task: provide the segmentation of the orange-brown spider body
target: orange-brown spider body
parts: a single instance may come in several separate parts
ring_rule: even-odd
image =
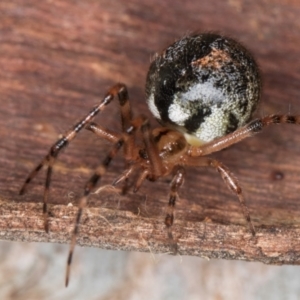
[[[143,116],[133,116],[126,86],[120,83],[113,86],[99,103],[55,143],[48,153],[29,175],[20,191],[23,195],[27,186],[44,165],[48,165],[44,191],[43,206],[45,229],[48,233],[48,210],[47,205],[53,165],[60,151],[68,145],[84,127],[113,144],[111,150],[90,179],[86,183],[82,197],[79,202],[67,265],[66,285],[68,286],[71,261],[79,228],[82,212],[86,205],[89,194],[94,190],[97,183],[105,173],[111,161],[122,147],[124,152],[125,170],[113,183],[115,185],[122,181],[126,182],[132,173],[138,174],[133,191],[137,191],[145,180],[155,181],[164,176],[173,175],[170,186],[168,206],[165,219],[169,237],[172,238],[171,227],[174,220],[173,213],[179,190],[184,180],[186,166],[211,167],[218,171],[227,187],[237,195],[250,231],[254,235],[255,231],[240,187],[237,180],[223,164],[207,155],[221,150],[259,132],[268,125],[283,123],[300,124],[300,116],[280,115],[271,115],[248,122],[259,101],[261,84],[258,68],[254,60],[247,50],[234,40],[217,34],[207,33],[187,36],[171,45],[153,60],[148,73],[146,85],[146,99],[151,112],[162,126],[151,130],[148,119]],[[118,133],[92,122],[96,115],[101,112],[118,96],[121,114],[122,132]]]

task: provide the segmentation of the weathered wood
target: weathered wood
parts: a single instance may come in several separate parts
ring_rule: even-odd
[[[300,228],[289,227],[266,229],[260,229],[254,237],[241,226],[226,226],[208,222],[191,222],[177,221],[174,227],[174,240],[167,242],[165,226],[160,218],[145,218],[127,211],[123,211],[100,208],[88,208],[83,216],[78,241],[79,245],[98,247],[109,249],[158,253],[174,253],[174,241],[176,241],[180,255],[190,255],[208,258],[236,259],[252,261],[259,261],[270,264],[300,264],[300,245],[299,240]],[[54,242],[67,243],[74,225],[74,221],[77,211],[75,206],[54,205],[51,210],[52,214],[50,221],[50,234],[45,234],[42,215],[40,215],[41,205],[33,203],[5,202],[0,202],[0,235],[2,239],[16,241]]]
[[[135,112],[149,114],[144,99],[144,84],[150,57],[176,39],[190,31],[217,30],[239,39],[253,52],[261,67],[264,83],[262,103],[257,115],[278,112],[300,113],[300,66],[299,49],[300,5],[291,1],[283,1],[276,3],[237,1],[202,2],[162,1],[86,1],[79,3],[64,1],[0,1],[0,130],[1,138],[0,157],[1,235],[2,239],[31,241],[35,240],[67,242],[75,208],[66,207],[69,202],[75,205],[80,196],[85,182],[108,150],[110,146],[87,132],[82,133],[59,158],[53,177],[50,202],[56,205],[51,208],[51,232],[48,237],[42,232],[41,206],[44,177],[41,173],[31,184],[26,195],[19,197],[18,192],[29,171],[37,164],[61,132],[65,131],[88,111],[114,82],[121,81],[127,84]],[[190,168],[178,202],[174,232],[180,254],[255,260],[271,263],[298,263],[300,212],[299,196],[300,162],[300,127],[284,125],[270,128],[260,135],[215,155],[239,178],[258,233],[257,237],[250,238],[237,199],[229,192],[213,170]],[[138,194],[129,193],[127,197],[120,197],[114,192],[105,191],[91,196],[88,212],[92,215],[83,221],[79,243],[107,248],[170,252],[170,245],[163,224],[164,211],[167,201],[169,177],[156,183],[146,183]],[[119,128],[119,114],[117,105],[112,104],[108,111],[96,119],[98,123],[111,128]],[[108,185],[122,171],[123,165],[120,156],[112,165],[103,182]]]

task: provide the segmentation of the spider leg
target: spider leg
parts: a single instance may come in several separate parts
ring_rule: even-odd
[[[132,113],[127,90],[120,94],[119,95],[119,101],[121,114],[121,118],[122,130],[124,137],[126,137],[126,141],[123,146],[124,150],[124,156],[125,160],[130,161],[133,157],[133,151],[135,144],[134,140],[134,136],[132,133],[136,128],[132,126],[131,122],[132,120]],[[116,142],[119,138],[120,135],[118,135],[107,129],[100,126],[93,122],[89,124],[85,128],[93,132],[99,136],[108,140],[112,142]],[[127,186],[127,176],[118,181],[124,180],[125,184],[122,191],[125,191]],[[127,165],[128,168],[128,162]]]
[[[47,219],[48,217],[48,212],[47,205],[52,172],[52,168],[59,153],[64,148],[76,137],[77,133],[81,131],[99,112],[103,111],[108,104],[113,100],[117,94],[121,99],[126,98],[127,92],[127,87],[123,84],[116,84],[111,88],[99,104],[94,107],[85,117],[78,122],[57,141],[50,149],[48,153],[41,162],[37,166],[29,175],[25,181],[19,193],[21,195],[23,195],[28,185],[37,174],[43,166],[47,164],[48,168],[46,177],[44,193],[43,200],[43,207],[44,223],[45,231],[48,232],[49,231]]]
[[[114,132],[97,124],[94,122],[90,122],[86,127],[86,129],[92,132],[97,135],[97,136],[106,140],[112,143],[117,143],[120,139],[122,136],[123,135]]]
[[[145,118],[141,117],[133,120],[127,129],[125,133],[119,135],[112,132],[100,126],[95,123],[92,123],[87,126],[87,129],[97,134],[98,136],[103,137],[110,141],[115,141],[113,147],[107,156],[102,163],[91,177],[86,184],[84,191],[84,196],[80,200],[78,206],[78,210],[74,228],[71,240],[69,253],[67,263],[66,275],[65,286],[67,287],[69,282],[70,274],[70,268],[72,261],[74,250],[76,243],[76,238],[78,234],[80,221],[83,211],[87,204],[88,194],[93,190],[97,183],[105,173],[111,161],[115,156],[122,146],[126,146],[126,143],[133,141],[129,138],[135,133],[136,130],[141,128]],[[135,165],[132,165],[132,170],[127,170],[127,173],[131,173]]]
[[[199,147],[191,146],[188,152],[188,155],[193,156],[202,156],[210,154],[221,150],[239,142],[244,139],[262,131],[266,127],[273,124],[281,124],[285,123],[292,124],[300,124],[300,116],[284,115],[275,114],[273,115],[269,115],[262,118],[251,121],[250,123],[225,136],[217,138],[212,141],[205,144]]]
[[[126,90],[126,92],[119,96],[119,101],[121,113],[121,117],[122,131],[126,136],[126,143],[124,143],[124,156],[125,160],[131,160],[134,154],[135,138],[134,134],[129,134],[128,130],[131,131],[132,125],[132,115],[131,106],[129,100],[128,93]],[[135,130],[137,128],[134,128],[134,132]],[[137,126],[140,127],[140,125]]]
[[[68,286],[70,275],[70,267],[74,250],[76,243],[76,238],[78,234],[80,221],[82,214],[84,208],[86,207],[87,203],[88,196],[94,188],[99,180],[105,173],[111,161],[115,156],[124,143],[122,138],[115,143],[113,147],[100,166],[96,170],[95,172],[88,181],[85,186],[84,192],[84,196],[80,200],[78,206],[78,210],[74,228],[71,240],[70,248],[67,263],[66,278],[65,285]]]
[[[130,168],[130,164],[129,161],[132,161],[134,156],[135,142],[135,135],[133,134],[129,134],[130,131],[132,127],[132,113],[131,106],[129,100],[128,94],[127,92],[119,98],[119,99],[121,114],[122,133],[126,136],[126,140],[123,147],[125,161],[125,167],[126,169]],[[123,196],[127,192],[128,188],[128,177],[124,177],[122,192]],[[134,133],[135,131],[136,127],[135,129],[134,127]]]
[[[148,120],[146,119],[141,128],[142,133],[146,151],[150,164],[149,168],[143,171],[137,181],[135,186],[135,190],[139,189],[143,181],[147,178],[150,180],[155,181],[159,177],[166,175],[168,172],[165,168],[162,159],[159,155],[159,152],[157,146],[154,141],[152,133],[150,131],[150,125]],[[174,211],[176,200],[178,196],[178,191],[184,180],[185,172],[184,168],[182,166],[176,165],[173,169],[174,176],[170,186],[170,190],[168,207],[165,219],[165,224],[168,230],[168,237],[173,240],[172,232],[170,230],[174,220]]]
[[[176,166],[174,169],[174,176],[171,182],[170,187],[169,199],[167,211],[165,219],[165,225],[166,225],[168,229],[173,225],[174,219],[174,214],[175,204],[178,197],[178,192],[179,188],[183,185],[185,175],[185,171],[184,167],[180,166]],[[169,231],[169,235],[171,234]]]
[[[165,170],[164,169],[163,163],[161,157],[159,156],[159,152],[155,143],[153,140],[153,137],[150,131],[150,127],[149,120],[147,119],[146,118],[141,128],[142,133],[146,151],[150,162],[150,168],[151,172],[149,173],[150,179],[154,181],[155,180],[159,177],[163,175]]]
[[[121,174],[122,175],[118,177],[113,181],[112,185],[115,186],[121,182],[128,179],[129,177],[136,168],[138,166],[134,164],[130,166]]]
[[[238,181],[234,176],[229,170],[229,169],[220,162],[215,159],[214,159],[207,157],[201,157],[195,158],[191,157],[187,157],[185,161],[185,165],[198,166],[212,167],[214,168],[218,171],[227,187],[235,194],[236,194],[238,198],[245,218],[247,222],[249,228],[253,236],[255,236],[255,230],[251,220],[249,211],[247,207],[243,196],[241,187],[239,185]]]
[[[144,169],[139,175],[139,176],[136,181],[134,187],[133,192],[136,193],[140,188],[142,184],[147,177],[149,173],[149,170],[148,169]]]

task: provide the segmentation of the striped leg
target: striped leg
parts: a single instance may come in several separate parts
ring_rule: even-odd
[[[139,190],[142,184],[149,174],[149,170],[147,169],[146,169],[142,171],[139,175],[135,183],[133,191],[135,193]]]
[[[126,131],[131,127],[132,115],[131,107],[127,91],[119,95],[119,100],[121,115],[122,132],[125,134],[129,132]],[[126,143],[124,143],[124,158],[127,160],[131,160],[132,158],[135,144],[134,139],[135,141],[135,138],[133,134],[129,134],[126,139]]]
[[[112,143],[116,143],[121,139],[122,135],[114,132],[97,124],[94,122],[90,122],[86,127],[86,129],[94,133],[99,137],[104,139]]]
[[[135,138],[134,134],[128,134],[128,129],[131,128],[132,114],[131,106],[129,100],[128,94],[127,92],[120,95],[119,96],[119,100],[121,115],[122,132],[126,137],[126,141],[123,146],[125,162],[125,168],[130,168],[128,162],[132,160],[134,154],[135,142]],[[128,187],[128,179],[129,178],[125,177],[123,182],[122,195],[126,194]]]
[[[184,181],[185,174],[185,170],[182,166],[179,166],[175,167],[175,174],[172,180],[170,187],[169,201],[166,215],[165,220],[165,225],[167,226],[169,238],[173,240],[172,234],[170,229],[173,224],[174,220],[174,212],[176,201],[178,197],[178,191],[179,189],[182,185]]]
[[[95,172],[88,181],[85,187],[84,192],[84,196],[80,199],[78,207],[78,211],[73,232],[71,240],[70,248],[67,263],[66,278],[65,285],[68,286],[70,275],[70,267],[76,243],[76,238],[78,234],[80,221],[82,214],[84,208],[86,207],[87,203],[88,196],[94,188],[98,182],[105,173],[111,161],[115,156],[124,143],[122,138],[116,142],[111,150],[100,166],[96,170]]]
[[[229,169],[220,162],[214,159],[207,157],[202,157],[194,158],[188,157],[190,158],[186,158],[185,163],[186,165],[197,166],[212,167],[216,169],[218,171],[226,185],[234,194],[236,194],[239,200],[243,213],[248,225],[249,229],[253,236],[255,236],[255,230],[251,220],[249,211],[247,206],[246,206],[241,187],[239,185],[238,181],[229,170]]]
[[[116,95],[119,95],[119,98],[124,98],[123,94],[127,95],[127,87],[123,84],[117,84],[111,88],[101,102],[96,106],[82,119],[77,123],[68,131],[51,147],[49,153],[45,157],[29,175],[25,181],[19,193],[20,195],[24,194],[28,185],[37,174],[44,165],[48,165],[47,175],[46,177],[44,194],[43,199],[43,204],[44,226],[47,233],[49,231],[48,224],[48,211],[47,207],[49,191],[51,181],[52,169],[56,159],[62,149],[66,147],[76,136],[78,132],[82,130],[99,112],[103,111],[108,104],[113,100]]]
[[[252,121],[248,124],[225,136],[216,139],[199,147],[191,146],[188,154],[191,156],[202,156],[210,154],[221,150],[239,142],[244,139],[262,131],[266,127],[273,124],[285,124],[283,123],[292,124],[300,124],[300,116],[283,115],[279,115],[271,115],[258,119]]]
[[[142,133],[145,146],[145,149],[147,153],[147,155],[150,161],[151,168],[151,172],[149,175],[151,180],[156,180],[156,179],[164,174],[164,168],[161,157],[159,156],[159,152],[151,134],[150,129],[150,125],[148,119],[145,119],[145,120],[141,128]]]
[[[112,185],[115,186],[121,182],[124,181],[126,181],[132,173],[136,170],[137,166],[136,164],[132,164],[134,165],[129,165],[129,167],[121,174],[122,175],[118,177],[113,181]]]
[[[110,152],[104,160],[102,164],[97,168],[95,172],[89,180],[86,185],[84,191],[84,196],[80,199],[78,207],[78,211],[73,232],[71,240],[70,248],[67,263],[66,276],[65,285],[68,286],[70,275],[70,268],[75,247],[76,243],[76,238],[78,234],[80,221],[83,210],[86,207],[87,203],[88,196],[92,190],[93,190],[97,183],[105,173],[111,161],[123,145],[125,146],[128,141],[130,141],[130,137],[134,134],[136,130],[140,129],[144,121],[143,117],[134,119],[126,130],[126,133],[118,135],[101,127],[94,123],[88,124],[87,129],[95,133],[99,136],[103,137],[110,141],[115,142],[113,147]],[[135,166],[136,165],[132,165],[124,174],[125,178],[134,170]],[[119,135],[119,139],[117,139]]]

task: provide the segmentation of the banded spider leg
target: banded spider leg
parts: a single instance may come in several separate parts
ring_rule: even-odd
[[[232,174],[226,166],[216,160],[204,156],[217,152],[239,142],[260,132],[266,127],[273,124],[300,124],[300,116],[295,116],[283,114],[275,114],[273,115],[269,115],[252,121],[246,125],[227,135],[216,139],[199,147],[191,146],[187,152],[187,155],[184,159],[184,164],[192,166],[206,166],[215,168],[220,174],[227,187],[234,193],[237,195],[245,218],[248,224],[248,226],[253,236],[255,235],[255,229],[252,223],[248,209],[245,203],[241,188],[236,178]]]
[[[24,194],[26,190],[28,185],[38,173],[44,165],[48,165],[47,171],[43,199],[43,210],[45,232],[49,232],[48,219],[48,209],[47,205],[48,201],[53,166],[61,150],[67,146],[86,125],[93,120],[96,115],[104,110],[107,105],[114,99],[116,95],[119,95],[120,103],[127,98],[127,87],[123,84],[116,84],[111,88],[99,104],[94,107],[87,115],[78,122],[59,139],[50,149],[47,155],[43,159],[32,171],[28,176],[25,181],[19,193],[20,195]],[[123,105],[125,110],[127,114],[129,109],[125,109],[127,105]]]

